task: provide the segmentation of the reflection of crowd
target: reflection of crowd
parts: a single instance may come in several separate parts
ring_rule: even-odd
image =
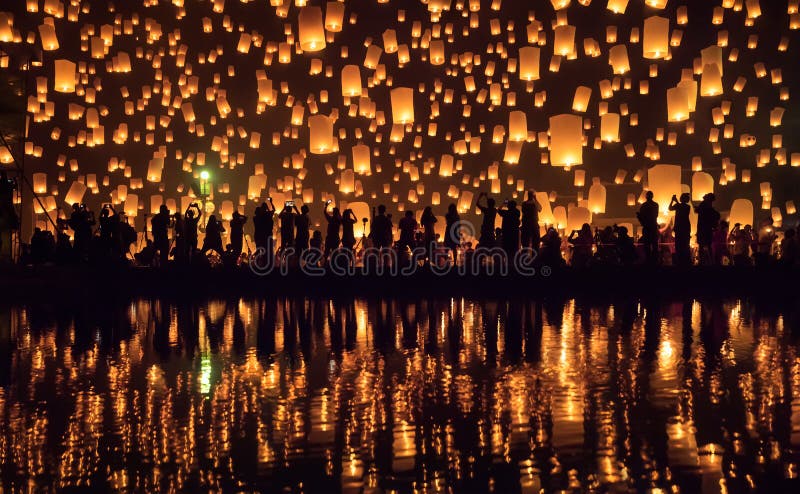
[[[212,213],[202,225],[203,212],[197,203],[191,203],[184,213],[172,213],[163,205],[149,220],[151,236],[145,228],[142,239],[121,212],[106,203],[97,219],[85,205],[75,204],[69,219],[59,222],[56,235],[36,228],[25,261],[30,263],[131,262],[141,266],[190,265],[240,265],[257,256],[261,260],[287,259],[295,265],[306,263],[325,265],[334,253],[345,253],[352,264],[362,261],[365,253],[376,254],[387,262],[448,263],[471,262],[478,251],[489,252],[481,262],[510,262],[522,248],[536,251],[537,262],[554,267],[568,264],[576,268],[603,265],[631,266],[640,263],[654,265],[767,265],[777,261],[789,266],[797,266],[800,248],[794,229],[787,229],[780,238],[770,218],[757,226],[735,224],[731,229],[713,207],[714,195],[709,193],[693,208],[697,216],[695,244],[691,242],[690,216],[692,205],[688,193],[672,199],[669,208],[675,215],[668,225],[661,224],[658,205],[649,191],[637,214],[642,229],[637,241],[626,226],[615,225],[593,230],[589,223],[564,235],[551,225],[542,230],[539,223],[541,207],[532,190],[521,204],[509,199],[500,205],[485,193],[479,195],[477,203],[482,219],[476,243],[467,235],[455,204],[448,205],[443,234],[437,231],[438,219],[430,206],[424,208],[418,219],[412,211],[406,211],[396,226],[383,205],[373,208],[371,218],[359,219],[351,208],[340,211],[328,201],[324,207],[325,231],[311,230],[310,207],[304,204],[299,210],[293,201],[287,201],[279,212],[270,198],[256,208],[253,215],[253,245],[244,232],[249,218],[235,211],[225,227]],[[363,222],[361,236],[356,234],[359,221]],[[199,230],[203,233],[201,245]]]

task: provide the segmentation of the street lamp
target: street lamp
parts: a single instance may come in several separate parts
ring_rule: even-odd
[[[200,180],[199,187],[199,193],[201,200],[202,205],[201,218],[201,228],[203,232],[205,228],[206,203],[211,190],[210,173],[206,170],[202,170],[199,175]]]

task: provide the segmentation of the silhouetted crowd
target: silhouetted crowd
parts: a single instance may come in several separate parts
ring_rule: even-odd
[[[787,266],[798,266],[799,248],[794,228],[785,230],[780,241],[771,219],[765,219],[755,229],[750,225],[728,225],[713,207],[714,195],[709,194],[693,207],[689,194],[673,197],[668,209],[675,214],[668,225],[661,224],[659,206],[649,191],[637,214],[642,231],[637,241],[624,225],[612,225],[594,229],[588,224],[563,236],[556,227],[540,228],[539,217],[542,208],[531,190],[521,204],[509,199],[498,205],[495,199],[482,192],[476,202],[482,218],[479,232],[470,232],[453,203],[446,209],[444,235],[436,232],[438,220],[431,206],[425,207],[418,220],[413,211],[406,211],[396,224],[384,205],[372,209],[371,218],[358,219],[352,209],[340,210],[327,201],[322,212],[326,228],[313,230],[308,204],[298,209],[293,201],[286,201],[279,213],[270,198],[255,209],[252,220],[252,237],[244,234],[250,218],[235,211],[226,226],[212,213],[206,220],[199,204],[193,203],[182,213],[172,213],[163,204],[155,215],[144,220],[150,225],[139,235],[124,215],[109,204],[104,204],[98,218],[83,204],[74,204],[69,219],[59,220],[56,234],[37,228],[23,262],[33,264],[52,262],[59,264],[119,261],[144,266],[188,265],[197,266],[238,266],[255,259],[261,262],[287,262],[295,266],[303,263],[324,266],[334,254],[346,254],[349,263],[367,262],[365,255],[377,256],[377,262],[456,264],[472,263],[481,251],[480,263],[511,262],[522,248],[535,253],[537,263],[554,267],[570,265],[578,269],[599,265],[766,265],[778,262]],[[695,247],[691,242],[691,209],[697,214]],[[357,236],[358,221],[364,225]],[[495,227],[499,215],[501,227]]]

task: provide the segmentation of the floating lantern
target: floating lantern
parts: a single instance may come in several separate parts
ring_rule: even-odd
[[[701,171],[697,171],[692,175],[691,192],[693,201],[701,201],[706,194],[714,192],[714,179],[710,174]]]
[[[319,51],[325,48],[326,44],[323,23],[322,9],[318,7],[306,6],[301,8],[298,15],[299,33],[299,40],[301,48],[305,51],[312,52]]]
[[[619,133],[620,115],[616,113],[606,113],[601,116],[600,134],[603,141],[608,142],[619,142]]]
[[[555,166],[569,166],[583,164],[582,155],[582,120],[580,116],[564,114],[554,116],[549,118],[550,132],[550,163]]]
[[[390,95],[392,107],[392,113],[393,123],[398,124],[404,124],[413,123],[414,119],[414,110],[413,89],[404,87],[399,87],[391,90]]]
[[[659,164],[648,169],[648,176],[647,181],[649,189],[653,194],[653,200],[659,204],[659,208],[663,216],[667,214],[669,204],[673,195],[680,195],[682,190],[681,185],[681,167],[678,165],[671,165]]]
[[[54,68],[55,72],[54,79],[54,86],[55,91],[63,93],[71,93],[75,92],[76,82],[76,64],[68,60],[59,59],[54,61]]]
[[[748,199],[739,198],[733,201],[728,220],[732,228],[732,226],[738,223],[743,227],[746,225],[753,225],[754,211],[753,203]]]
[[[599,177],[593,177],[593,183],[589,190],[588,203],[588,209],[594,214],[598,214],[605,213],[606,209],[606,188],[600,181]]]
[[[685,87],[675,87],[667,90],[667,98],[668,120],[671,122],[678,122],[688,120],[690,111],[689,108],[689,97],[688,92]]]
[[[518,53],[519,59],[519,76],[521,80],[530,81],[534,81],[540,79],[540,49],[536,47],[528,46],[520,48]]]
[[[643,47],[643,57],[647,59],[659,59],[667,56],[669,48],[669,19],[656,16],[645,19],[644,24]]]
[[[334,152],[333,123],[333,119],[328,116],[319,114],[310,116],[308,120],[309,134],[309,151],[313,154],[328,154]]]
[[[700,86],[700,94],[703,96],[715,96],[723,93],[722,84],[722,74],[717,64],[707,64],[703,66],[703,71]]]
[[[509,140],[517,142],[524,141],[527,139],[527,117],[525,113],[521,111],[513,111],[509,113]]]

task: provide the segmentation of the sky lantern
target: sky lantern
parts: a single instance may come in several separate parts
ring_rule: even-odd
[[[586,207],[573,207],[567,211],[567,218],[566,231],[580,230],[583,224],[591,224],[592,220],[592,212]]]
[[[75,91],[76,83],[76,64],[68,60],[59,59],[54,61],[54,87],[55,91],[63,93],[72,93]]]
[[[701,50],[701,65],[704,69],[704,67],[709,64],[715,64],[717,67],[720,75],[723,75],[723,64],[722,47],[715,45],[713,45]]]
[[[576,30],[575,26],[567,25],[560,25],[555,27],[554,32],[555,36],[554,43],[554,52],[562,56],[569,56],[573,54],[575,49],[575,38]]]
[[[540,79],[540,48],[531,46],[520,47],[518,54],[519,58],[519,64],[518,69],[520,80],[533,81]]]
[[[326,45],[323,23],[323,17],[321,8],[314,6],[305,6],[300,9],[298,16],[299,39],[300,45],[303,51],[314,52],[324,49]]]
[[[733,201],[729,215],[728,220],[730,224],[731,228],[738,223],[743,227],[746,225],[753,225],[754,213],[754,207],[751,200],[742,198],[738,198]]]
[[[608,142],[619,142],[619,133],[620,115],[616,113],[606,113],[601,116],[600,134],[603,141]]]
[[[589,190],[588,201],[588,209],[594,214],[598,214],[605,213],[606,209],[606,188],[600,181],[600,177],[593,177],[592,181],[592,185]]]
[[[527,117],[525,113],[517,110],[509,113],[509,141],[521,142],[526,140],[528,132],[527,127]]]
[[[362,85],[360,69],[357,65],[350,64],[343,67],[341,73],[342,95],[346,97],[357,97],[362,95]]]
[[[612,67],[614,74],[624,74],[630,71],[630,65],[626,46],[621,44],[613,46],[609,50],[609,63]]]
[[[345,9],[345,3],[334,1],[329,1],[326,3],[325,22],[325,29],[334,33],[342,31]]]
[[[309,134],[309,151],[313,154],[328,154],[334,152],[333,121],[329,116],[318,114],[310,116],[308,120]]]
[[[573,100],[572,109],[573,111],[581,113],[585,112],[588,106],[592,91],[591,88],[584,86],[580,86],[576,88]]]
[[[550,163],[555,166],[568,166],[583,164],[582,149],[582,117],[569,114],[561,114],[549,118],[550,146]]]
[[[607,9],[616,14],[624,14],[627,8],[628,2],[630,0],[607,0]]]
[[[41,40],[42,48],[45,51],[54,51],[59,49],[59,42],[56,33],[55,27],[51,18],[49,18],[44,21],[46,22],[38,26],[39,35]]]
[[[722,83],[722,75],[717,65],[718,64],[705,64],[703,70],[700,86],[700,92],[701,96],[714,96],[722,94],[723,90]]]
[[[692,200],[695,201],[701,201],[706,193],[714,193],[714,179],[708,172],[698,171],[692,174],[691,190]]]
[[[361,144],[359,144],[352,147],[352,154],[354,170],[360,174],[369,174],[371,170],[370,157],[370,150],[368,146]]]
[[[414,104],[413,89],[406,87],[399,87],[391,90],[390,95],[392,110],[393,123],[400,124],[408,124],[414,122]]]
[[[661,9],[665,8],[668,2],[668,0],[645,0],[645,4],[652,8]]]
[[[431,40],[429,48],[429,59],[432,65],[436,66],[444,64],[445,60],[444,41],[442,40]]]
[[[663,58],[668,54],[669,48],[669,19],[656,16],[647,18],[644,22],[643,47],[643,57],[647,59],[659,59]]]
[[[688,110],[690,113],[696,111],[696,105],[698,90],[698,85],[697,81],[693,80],[684,80],[678,83],[677,87],[685,90],[688,102]]]
[[[681,183],[681,167],[677,165],[658,164],[648,169],[647,181],[649,190],[653,193],[653,200],[658,203],[662,215],[667,215],[669,204],[673,195],[680,195],[682,190]]]
[[[685,87],[676,87],[667,90],[667,98],[668,120],[671,122],[681,122],[689,119],[689,96]]]

